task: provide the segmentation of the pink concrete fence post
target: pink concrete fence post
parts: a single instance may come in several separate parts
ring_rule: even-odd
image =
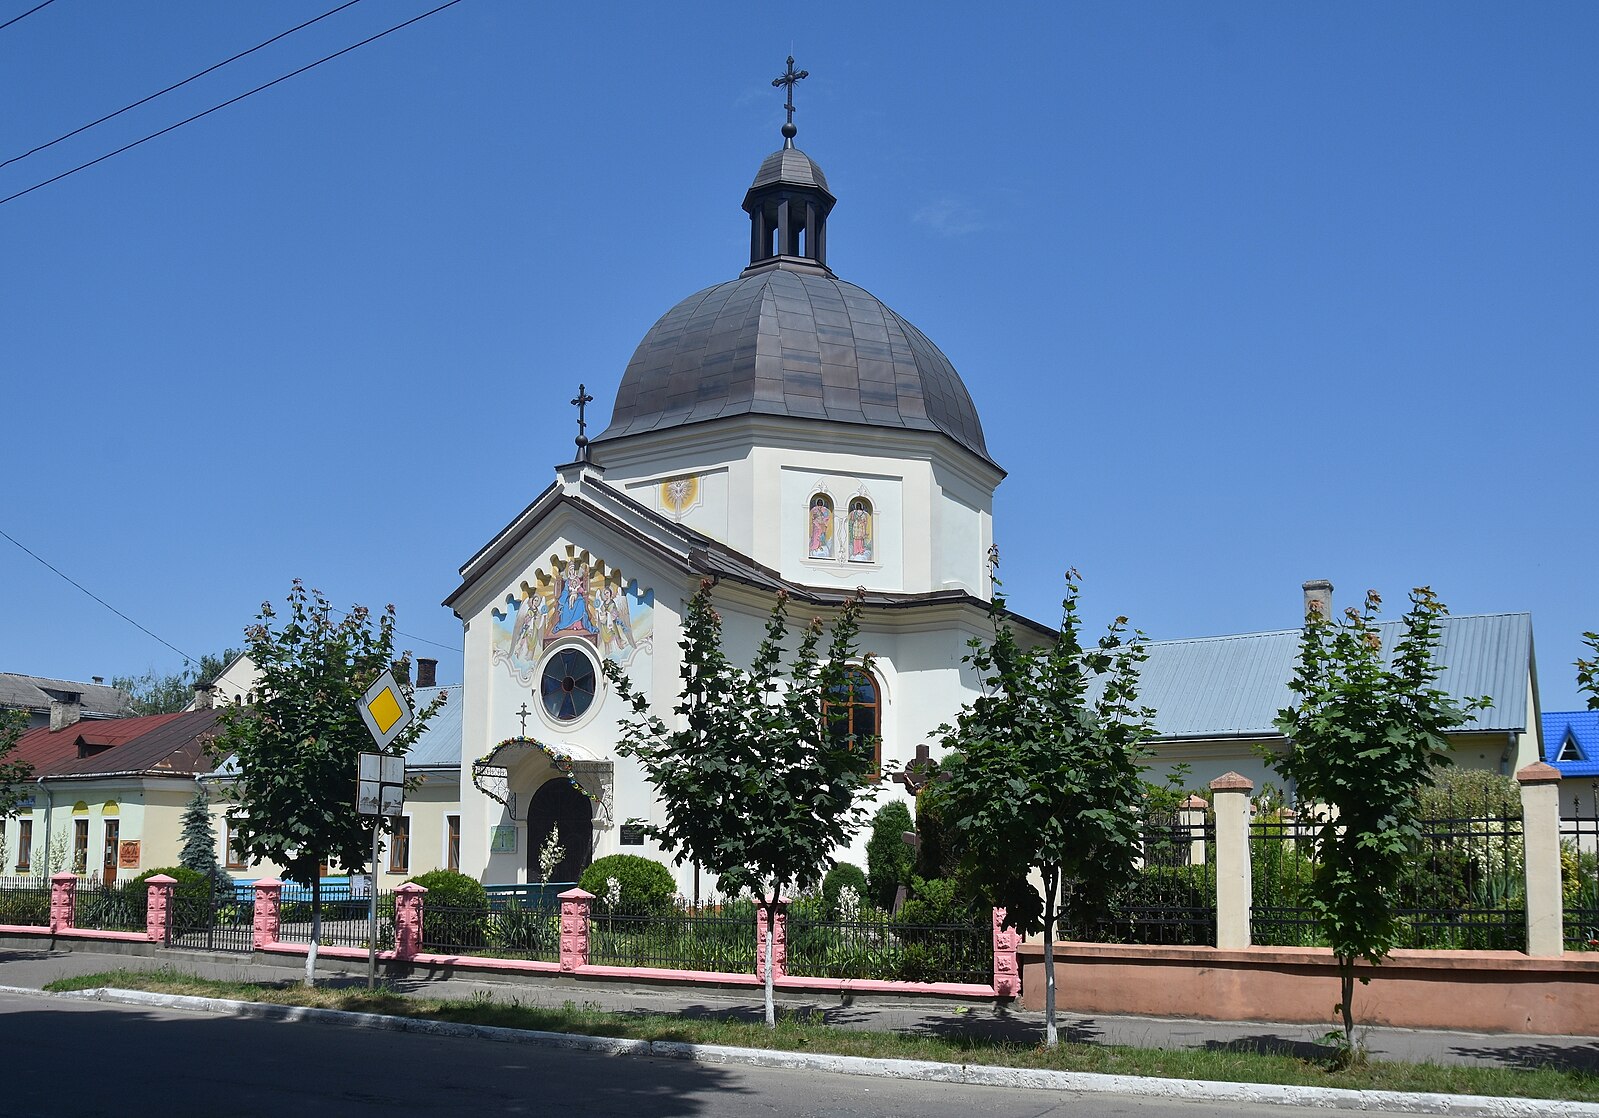
[[[993,930],[993,983],[998,997],[1019,997],[1021,993],[1021,979],[1018,961],[1018,948],[1021,942],[1021,935],[1016,929],[1003,927],[1007,909],[997,907],[992,910]]]
[[[414,959],[421,950],[423,927],[424,896],[429,890],[413,882],[400,885],[395,892],[395,955],[397,959],[407,960]]]
[[[55,932],[72,929],[75,925],[76,895],[77,876],[69,871],[52,875],[49,926],[51,931]]]
[[[166,874],[158,874],[147,879],[147,903],[146,934],[153,942],[169,944],[173,912],[173,899],[176,879]]]
[[[559,967],[562,972],[574,972],[589,963],[589,932],[591,907],[594,895],[580,888],[573,888],[560,894],[560,952]]]
[[[789,900],[785,897],[777,899],[772,948],[773,974],[774,980],[783,978],[786,974],[786,923]],[[756,977],[765,981],[766,942],[768,921],[768,905],[764,901],[757,906],[756,951]]]
[[[281,880],[269,877],[257,880],[254,884],[254,897],[252,937],[252,948],[260,949],[279,940],[281,915],[281,895],[283,884]]]

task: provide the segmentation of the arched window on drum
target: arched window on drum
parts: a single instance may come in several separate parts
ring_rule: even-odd
[[[848,517],[848,546],[847,557],[850,562],[871,563],[875,559],[874,545],[875,523],[871,502],[866,497],[855,497],[849,502]]]
[[[808,509],[807,534],[807,556],[812,559],[831,559],[835,557],[835,545],[836,529],[834,504],[826,493],[817,492],[810,498]]]
[[[844,683],[834,689],[824,704],[824,714],[830,734],[835,742],[842,744],[847,742],[853,750],[870,750],[872,758],[872,771],[874,778],[881,768],[881,687],[870,672],[858,667],[852,667],[847,670]]]

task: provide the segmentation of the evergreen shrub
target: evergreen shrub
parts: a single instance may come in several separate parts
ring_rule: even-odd
[[[871,834],[867,847],[867,874],[870,902],[885,910],[891,909],[899,886],[908,884],[915,865],[915,853],[902,836],[913,828],[909,807],[901,800],[892,800],[882,805],[873,816]]]
[[[615,907],[617,911],[646,912],[667,907],[676,891],[676,883],[669,869],[660,863],[638,855],[617,854],[599,858],[585,870],[579,881],[579,888],[595,895],[594,910],[601,913],[609,910],[606,900],[611,879],[615,879],[620,887],[620,898]]]

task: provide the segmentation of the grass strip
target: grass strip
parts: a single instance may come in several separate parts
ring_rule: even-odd
[[[569,1002],[559,1008],[521,1004],[513,991],[497,998],[484,992],[467,999],[431,999],[378,990],[302,986],[296,982],[256,983],[204,979],[167,968],[155,971],[117,971],[60,979],[44,987],[51,992],[105,987],[392,1015],[508,1028],[645,1040],[662,1040],[879,1058],[1233,1082],[1587,1101],[1599,1101],[1599,1075],[1562,1067],[1494,1068],[1372,1060],[1342,1071],[1292,1053],[1234,1049],[1151,1049],[1064,1042],[1053,1049],[974,1037],[939,1037],[845,1029],[786,1016],[772,1030],[757,1022],[608,1011]]]

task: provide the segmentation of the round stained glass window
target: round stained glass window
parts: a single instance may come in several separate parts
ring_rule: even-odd
[[[563,648],[554,653],[546,662],[540,684],[541,698],[546,712],[557,721],[572,721],[582,716],[589,708],[595,695],[597,680],[594,663],[588,656],[573,648]]]

